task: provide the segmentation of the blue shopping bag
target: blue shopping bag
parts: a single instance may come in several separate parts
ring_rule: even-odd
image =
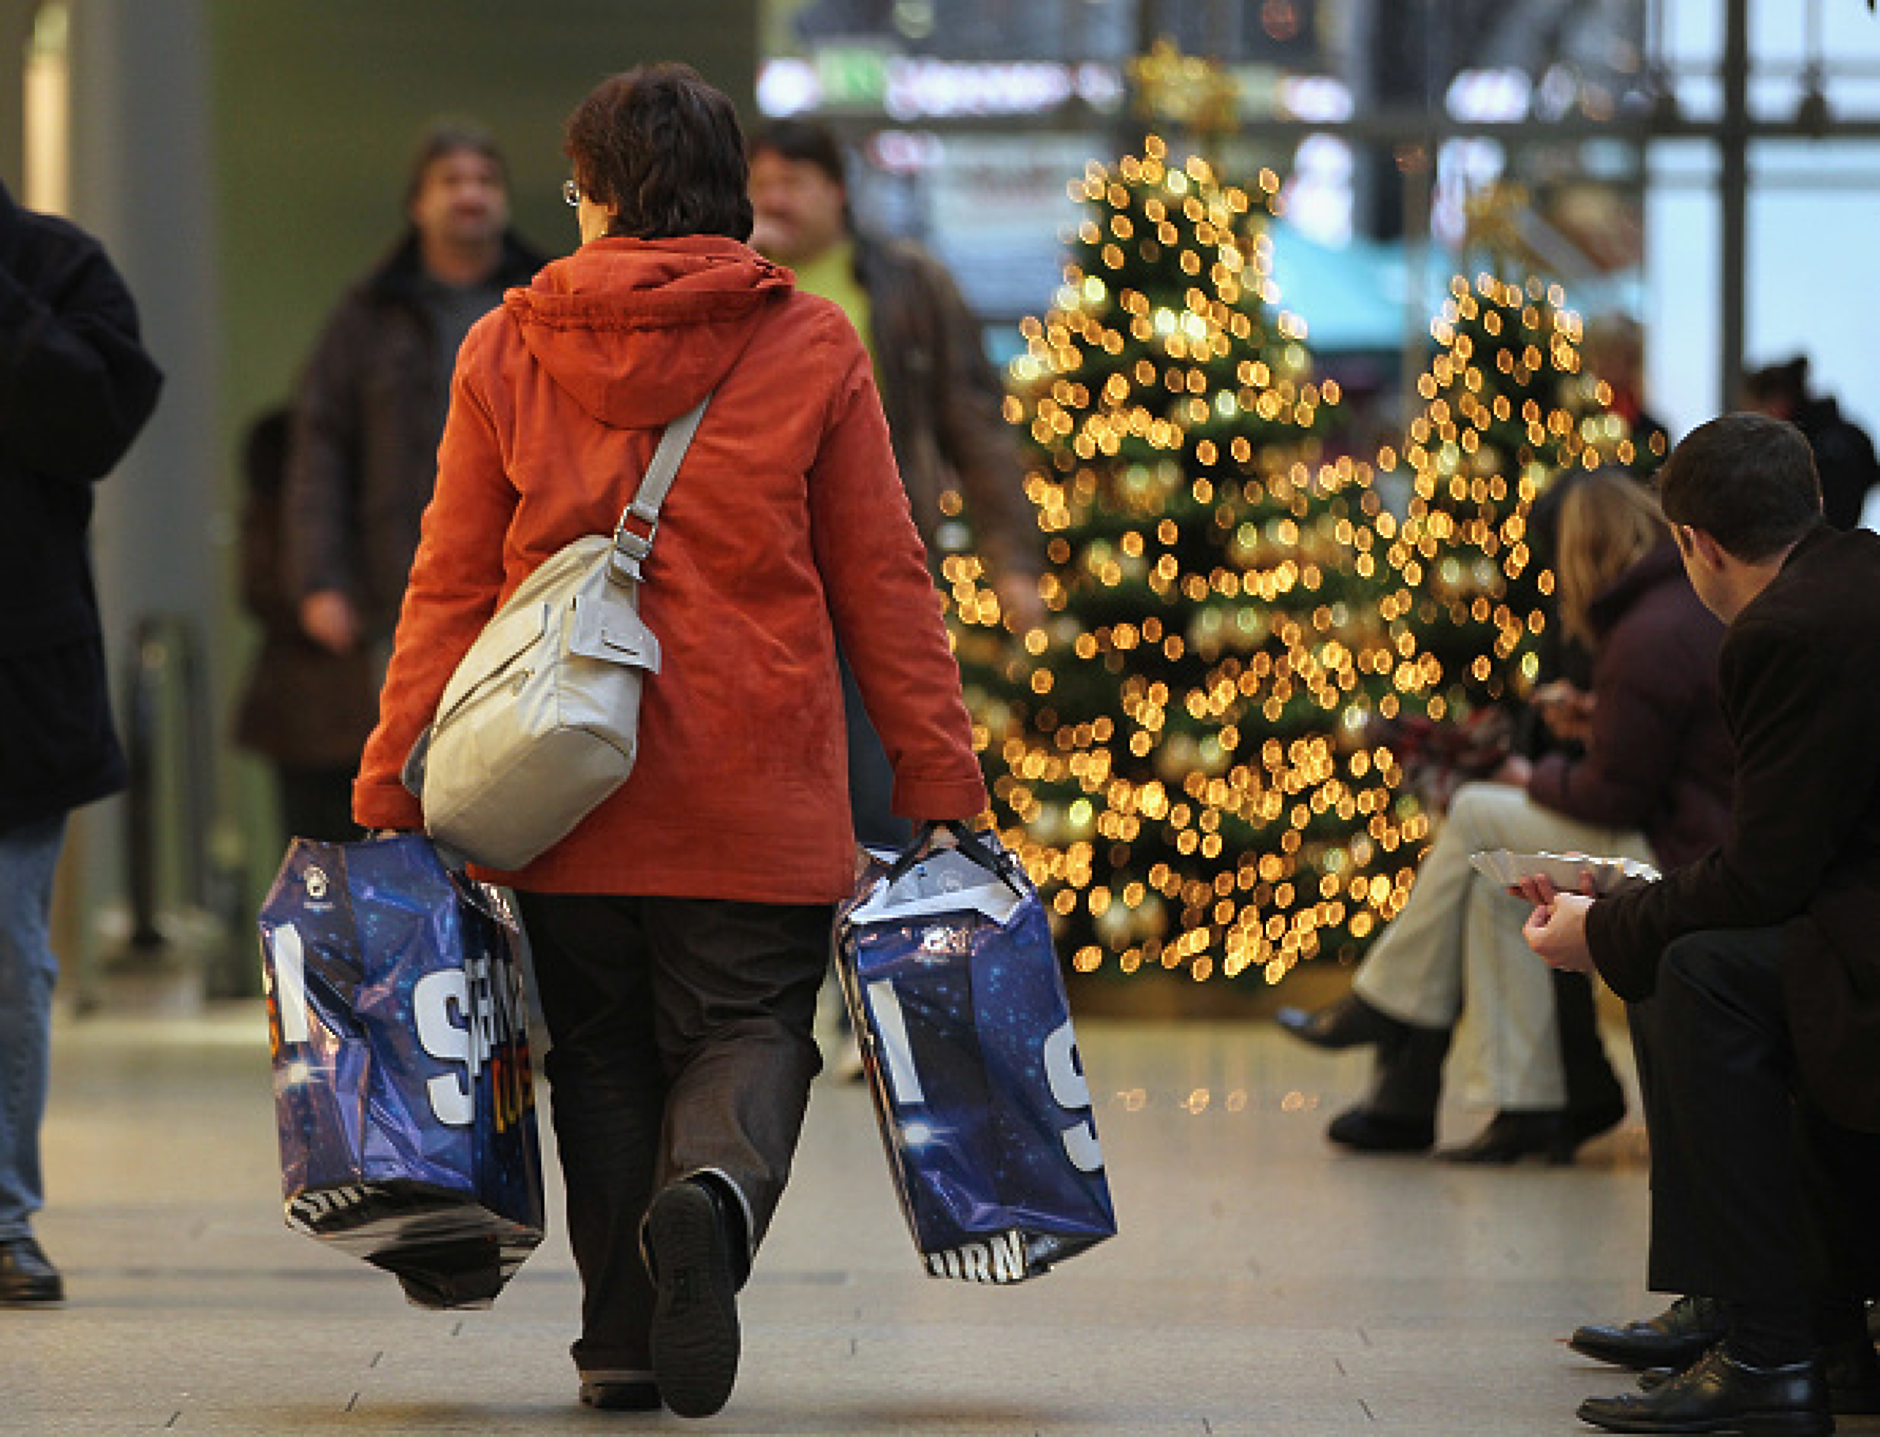
[[[933,825],[897,859],[872,865],[837,918],[837,968],[854,1022],[895,1185],[923,1264],[932,1276],[995,1283],[1023,1281],[1115,1234],[1116,1226],[1088,1093],[1045,910],[1022,868],[994,837],[952,825],[954,844],[930,849]]]
[[[517,925],[500,892],[445,866],[428,838],[410,835],[344,845],[294,839],[259,916],[287,1225],[396,1274],[413,1303],[431,1307],[486,1306],[539,1242],[544,1232],[544,1202]]]

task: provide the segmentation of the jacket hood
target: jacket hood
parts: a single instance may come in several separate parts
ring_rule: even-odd
[[[694,406],[728,374],[770,307],[790,294],[794,276],[736,241],[711,236],[661,240],[607,239],[594,241],[543,269],[528,288],[511,289],[504,300],[532,357],[597,421],[618,428],[661,427]]]

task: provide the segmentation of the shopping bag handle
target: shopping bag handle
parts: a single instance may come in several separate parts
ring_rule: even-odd
[[[930,820],[923,824],[916,836],[897,857],[886,873],[884,883],[891,884],[904,875],[931,851],[931,841],[942,828],[952,836],[954,848],[964,856],[1002,881],[1019,897],[1025,897],[1024,888],[1015,873],[1016,861],[1009,853],[996,851],[987,845],[964,820]]]

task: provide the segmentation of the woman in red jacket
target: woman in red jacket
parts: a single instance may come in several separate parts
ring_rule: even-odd
[[[660,64],[603,81],[569,117],[566,144],[583,243],[474,327],[459,354],[436,486],[400,619],[377,726],[355,790],[355,817],[370,827],[417,828],[423,816],[397,775],[451,674],[487,618],[535,567],[575,537],[612,531],[665,424],[714,395],[664,506],[639,606],[664,654],[642,697],[639,761],[626,783],[560,843],[520,872],[482,874],[517,889],[553,1046],[546,1062],[583,1300],[583,1331],[573,1350],[585,1403],[705,1415],[723,1406],[735,1379],[739,1340],[734,1294],[778,1204],[819,1060],[810,1024],[829,949],[832,908],[854,881],[836,643],[838,637],[895,768],[895,811],[913,820],[973,818],[987,805],[953,661],[861,342],[836,306],[794,291],[791,274],[750,251],[744,146],[730,102],[685,66]]]
[[[1723,629],[1693,592],[1654,498],[1623,471],[1601,470],[1573,480],[1562,507],[1559,570],[1563,624],[1595,651],[1592,690],[1581,710],[1585,754],[1510,760],[1498,780],[1458,789],[1405,907],[1360,965],[1350,998],[1316,1013],[1281,1010],[1281,1026],[1319,1047],[1377,1046],[1377,1080],[1367,1101],[1334,1119],[1327,1136],[1346,1147],[1366,1151],[1418,1151],[1433,1145],[1444,1055],[1465,998],[1474,1034],[1471,1097],[1495,1109],[1495,1118],[1476,1140],[1440,1154],[1458,1162],[1507,1163],[1532,1154],[1567,1162],[1581,1142],[1615,1125],[1624,1115],[1623,1093],[1600,1054],[1601,1078],[1587,1106],[1569,1108],[1556,1031],[1554,983],[1521,936],[1529,908],[1470,865],[1479,850],[1580,852],[1665,866],[1687,863],[1720,841],[1727,825],[1733,756],[1717,693],[1716,667]]]

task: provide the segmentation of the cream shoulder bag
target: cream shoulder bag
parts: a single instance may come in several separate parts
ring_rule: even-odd
[[[560,840],[626,779],[636,760],[639,704],[644,675],[660,670],[659,642],[637,613],[637,595],[664,500],[710,399],[709,393],[696,407],[667,426],[636,495],[623,512],[612,537],[599,533],[573,541],[544,562],[494,614],[455,670],[440,699],[436,718],[414,746],[404,768],[404,784],[421,799],[427,833],[482,866],[519,870]],[[644,536],[629,529],[629,519],[646,527]]]

